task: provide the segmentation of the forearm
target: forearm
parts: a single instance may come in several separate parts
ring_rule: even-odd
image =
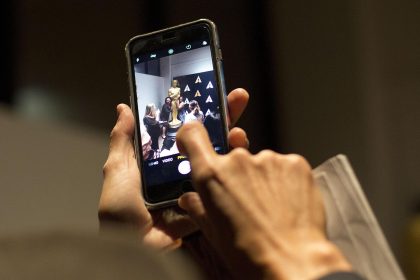
[[[258,226],[253,224],[252,227],[257,227],[260,229],[252,234],[238,234],[232,241],[235,251],[241,253],[234,256],[225,255],[230,253],[223,250],[228,244],[223,245],[220,253],[226,257],[225,260],[235,276],[240,279],[245,274],[251,279],[286,279],[290,280],[317,279],[325,275],[338,271],[351,271],[351,266],[336,246],[325,238],[323,234],[317,230],[294,231],[292,232],[283,230],[277,231],[269,230],[261,224]]]
[[[279,253],[277,252],[272,254],[267,259],[266,279],[288,279],[292,280],[297,279],[318,279],[324,276],[335,272],[346,271],[351,271],[351,266],[337,248],[331,242],[318,242],[314,243],[308,243],[302,246],[301,250],[295,250],[300,246],[295,246],[293,251]]]

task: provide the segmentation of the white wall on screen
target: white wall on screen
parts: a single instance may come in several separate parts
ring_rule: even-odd
[[[158,110],[160,105],[164,99],[167,95],[168,90],[164,85],[164,78],[158,76],[150,75],[139,73],[135,73],[135,77],[137,90],[137,95],[139,114],[141,120],[144,115],[146,105],[150,103],[154,103]]]
[[[185,52],[160,58],[160,76],[157,76],[140,73],[135,73],[136,84],[137,88],[137,95],[140,118],[141,120],[144,115],[146,105],[153,102],[159,110],[164,102],[165,96],[167,98],[168,90],[171,86],[171,80],[174,77],[209,71],[213,70],[213,66],[211,58],[210,47],[205,47]]]
[[[213,70],[213,66],[212,62],[211,57],[210,47],[202,47],[204,48],[195,49],[191,51],[178,54],[171,56],[171,71],[172,77],[180,76],[202,72],[209,71]]]
[[[171,85],[171,76],[172,78],[171,69],[171,64],[172,56],[167,56],[160,59],[160,73],[161,75],[164,79],[164,85],[167,94],[167,92]]]

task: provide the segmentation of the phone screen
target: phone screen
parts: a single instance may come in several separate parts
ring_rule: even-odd
[[[215,69],[217,67],[209,29],[201,27],[197,31],[188,33],[189,36],[182,36],[166,43],[162,43],[162,36],[157,40],[148,38],[138,42],[140,46],[132,56],[132,67],[135,89],[135,97],[133,101],[136,107],[138,128],[141,146],[142,166],[143,185],[146,199],[152,202],[177,198],[181,194],[186,191],[192,190],[190,179],[191,168],[188,159],[179,153],[176,143],[176,133],[182,125],[191,121],[201,122],[208,131],[210,139],[216,152],[223,154],[227,152],[225,115],[222,103],[224,97],[220,95],[220,80]]]

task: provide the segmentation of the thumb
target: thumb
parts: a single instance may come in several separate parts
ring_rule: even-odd
[[[110,140],[109,155],[109,159],[116,159],[126,155],[132,156],[134,153],[133,141],[134,131],[134,117],[131,110],[127,105],[123,104],[117,105],[118,119],[111,133]]]

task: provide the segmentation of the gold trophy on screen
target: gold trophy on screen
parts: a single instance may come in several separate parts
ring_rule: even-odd
[[[178,119],[178,111],[179,101],[181,94],[181,90],[180,88],[177,80],[173,80],[171,84],[171,86],[168,91],[168,96],[172,99],[171,106],[171,120],[169,123],[169,127],[173,128],[177,128],[181,126],[182,122]]]

